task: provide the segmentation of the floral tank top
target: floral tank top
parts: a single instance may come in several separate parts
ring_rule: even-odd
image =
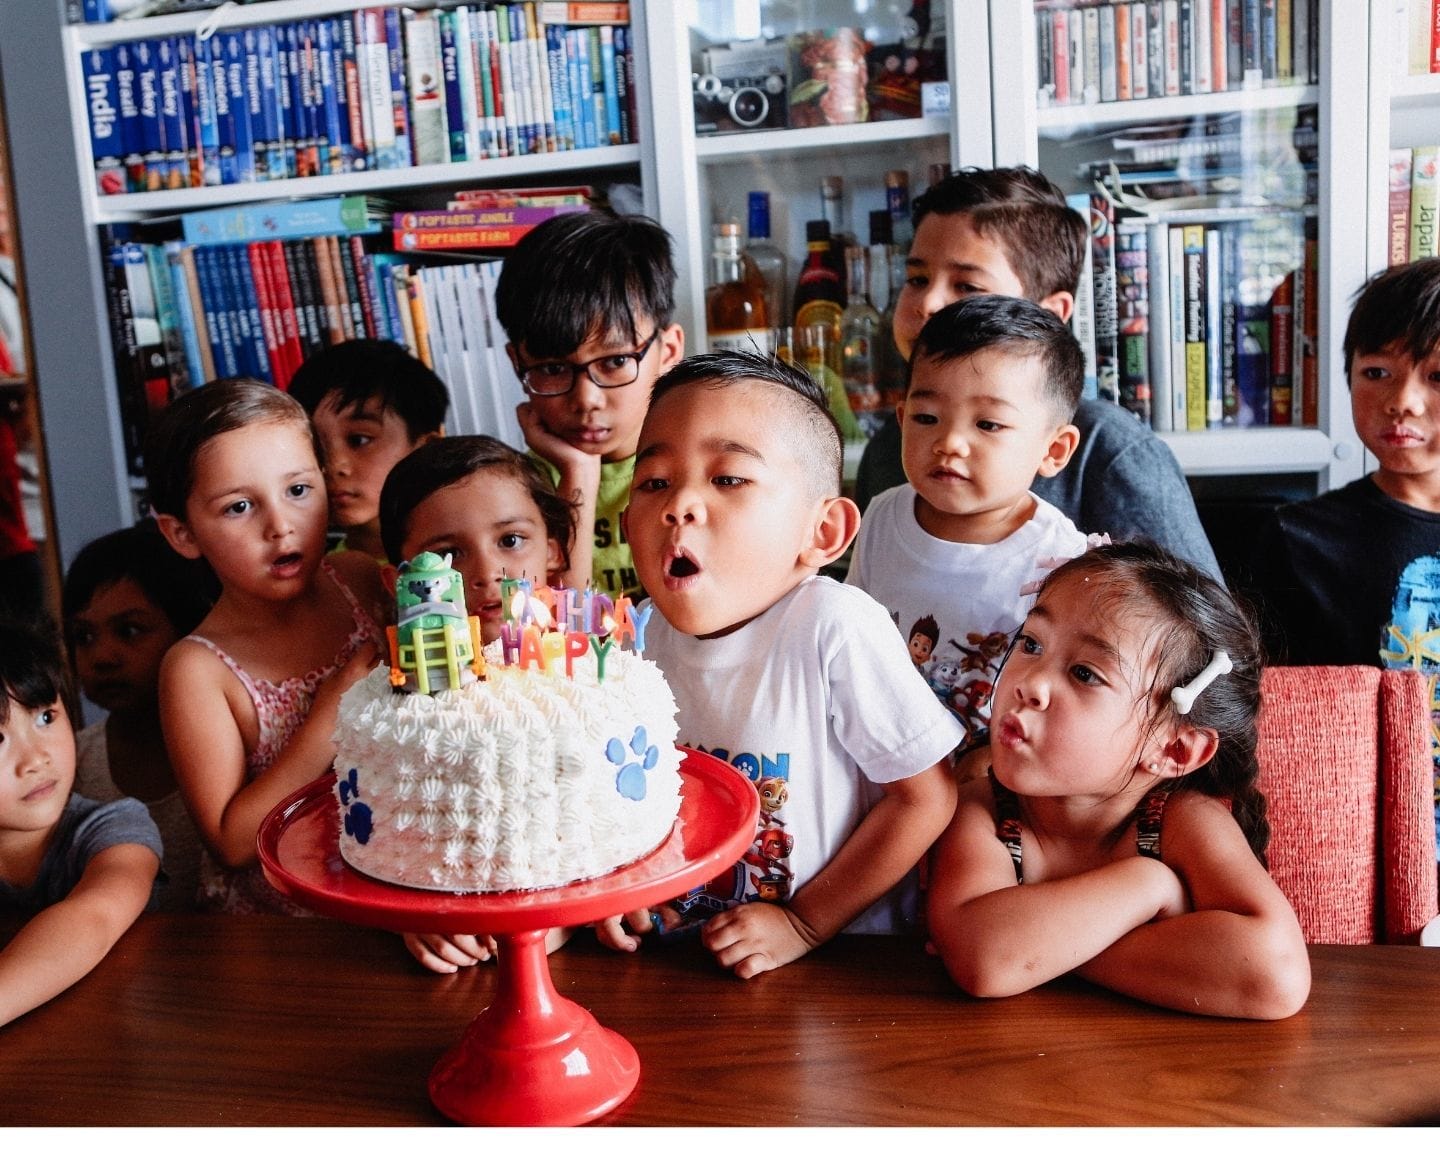
[[[251,677],[224,649],[200,635],[190,634],[188,638],[209,648],[234,672],[255,705],[258,723],[257,743],[246,761],[246,782],[268,769],[309,714],[318,687],[367,641],[383,648],[385,637],[327,560],[322,560],[321,568],[338,587],[350,607],[354,628],[333,661],[327,666],[278,682]],[[222,866],[205,850],[202,857],[198,901],[201,910],[240,914],[273,913],[305,916],[311,913],[278,893],[267,881],[258,863],[232,870]]]

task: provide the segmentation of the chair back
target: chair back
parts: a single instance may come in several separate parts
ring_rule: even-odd
[[[1268,852],[1271,874],[1294,906],[1307,943],[1413,942],[1437,911],[1430,679],[1417,673],[1366,666],[1270,667],[1263,674],[1259,737],[1260,787],[1266,797],[1272,834]]]

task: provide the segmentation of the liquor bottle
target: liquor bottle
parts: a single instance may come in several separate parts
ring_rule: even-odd
[[[744,254],[759,274],[765,289],[766,320],[774,328],[789,320],[788,306],[789,293],[786,255],[770,241],[770,218],[768,193],[754,190],[748,194],[748,241]]]
[[[876,379],[883,409],[891,407],[904,398],[908,375],[907,362],[901,357],[894,341],[894,318],[897,300],[905,278],[906,250],[883,242],[884,234],[892,229],[888,208],[871,212],[871,270],[870,286],[872,303],[884,306],[880,313],[880,329],[877,342]]]
[[[883,420],[880,412],[881,396],[877,386],[877,365],[881,319],[870,300],[868,286],[868,250],[857,245],[847,248],[847,302],[841,318],[842,379],[851,410],[865,435],[874,434]]]
[[[706,291],[706,325],[709,347],[714,351],[724,350],[768,353],[772,346],[767,322],[763,284],[746,279],[740,244],[740,226],[733,222],[715,223],[711,259],[711,283]]]
[[[844,288],[839,275],[830,265],[831,242],[829,224],[824,220],[811,220],[806,223],[807,257],[798,277],[795,294],[794,359],[825,389],[830,407],[846,439],[863,438],[848,402],[842,376],[840,348],[840,323],[843,312]]]
[[[842,176],[827,176],[821,180],[821,197],[822,215],[829,225],[831,241],[831,267],[842,279],[842,308],[843,304],[843,275],[845,271],[845,250],[859,242],[849,230],[845,210],[844,181]]]
[[[898,169],[886,172],[885,181],[887,211],[891,221],[891,242],[897,247],[908,250],[913,234],[910,215],[909,175],[907,171]]]

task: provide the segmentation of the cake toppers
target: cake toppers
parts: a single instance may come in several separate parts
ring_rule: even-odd
[[[399,565],[395,582],[397,623],[388,628],[392,685],[398,689],[425,694],[461,687],[486,676],[479,619],[465,612],[465,583],[449,557],[426,551]],[[650,610],[639,610],[628,597],[615,602],[604,594],[587,589],[553,588],[526,580],[506,577],[501,582],[504,621],[498,641],[504,667],[548,671],[563,667],[566,677],[573,677],[575,660],[594,654],[597,681],[604,682],[606,657],[616,645],[642,651]]]
[[[456,689],[476,679],[474,665],[481,642],[478,618],[466,614],[464,584],[461,574],[451,567],[451,558],[426,551],[399,565],[395,586],[398,624],[387,629],[391,654],[391,683],[398,688],[428,694],[438,690]]]

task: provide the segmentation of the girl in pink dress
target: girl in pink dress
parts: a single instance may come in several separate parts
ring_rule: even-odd
[[[167,651],[160,674],[161,722],[177,781],[208,853],[202,864],[200,902],[205,909],[242,913],[299,911],[267,885],[257,863],[257,831],[263,816],[295,790],[324,773],[334,756],[330,741],[341,694],[381,661],[384,594],[378,565],[362,553],[325,556],[328,507],[320,460],[308,418],[297,402],[263,382],[224,378],[176,400],[153,422],[145,457],[152,505],[165,538],[184,557],[204,560],[219,580],[219,600],[194,633]]]

